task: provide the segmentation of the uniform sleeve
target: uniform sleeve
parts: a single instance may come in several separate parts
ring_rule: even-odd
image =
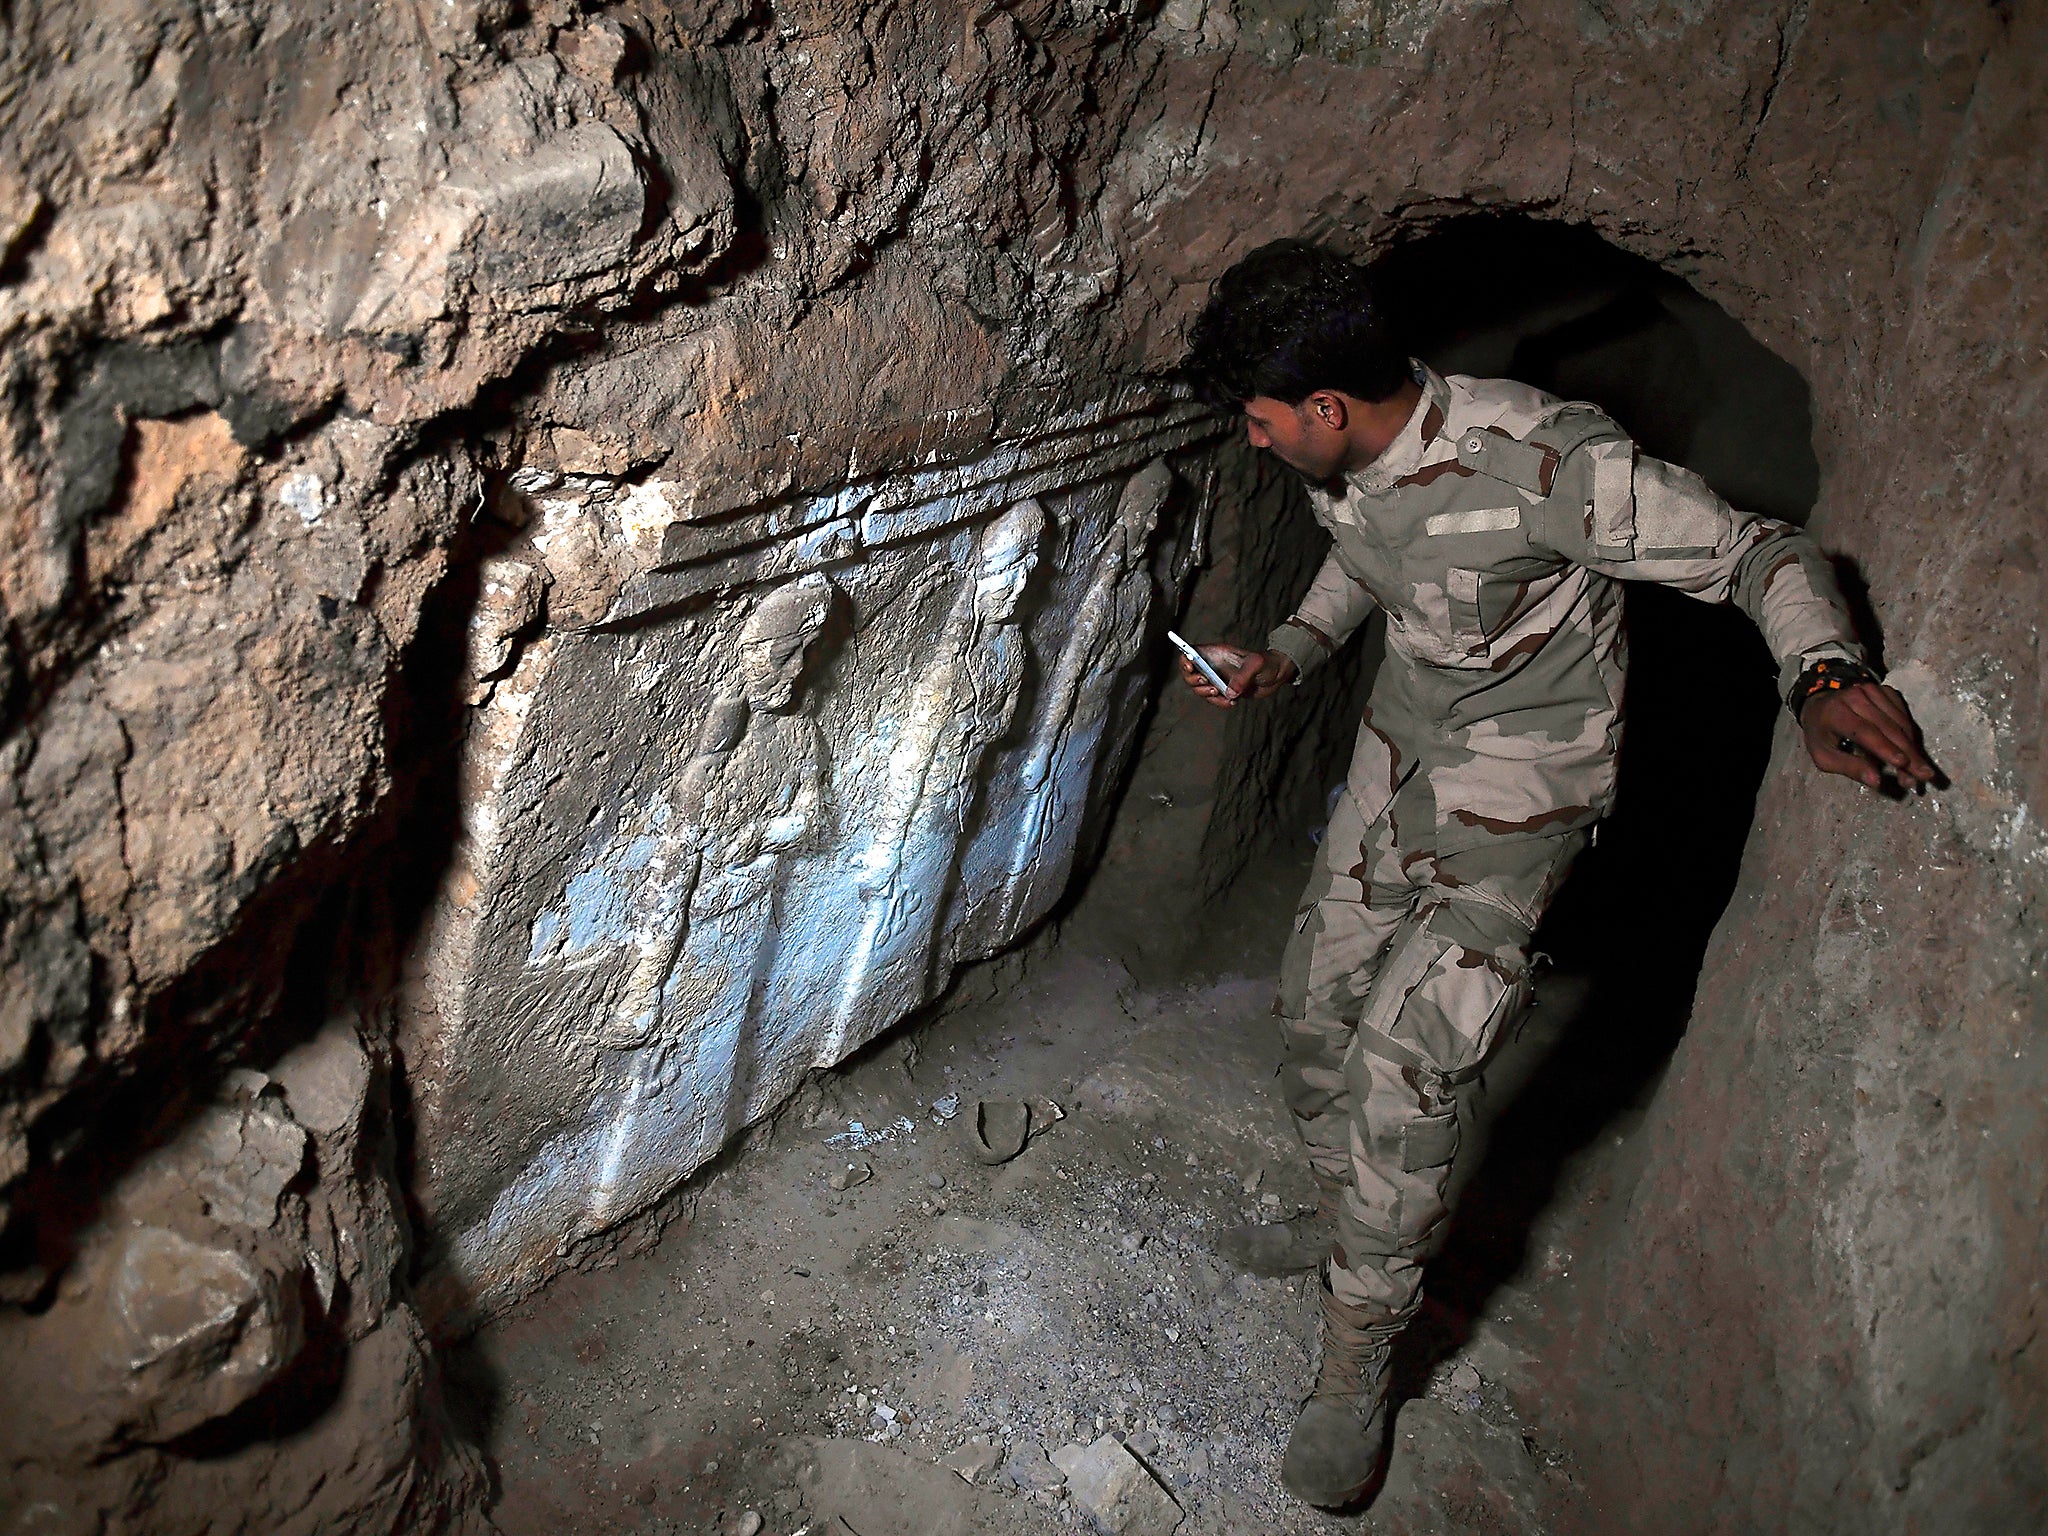
[[[1691,471],[1642,454],[1625,438],[1579,445],[1564,458],[1540,515],[1539,541],[1563,557],[1617,579],[1660,583],[1715,603],[1734,602],[1756,623],[1780,668],[1781,695],[1813,661],[1833,657],[1869,664],[1826,558],[1809,536],[1791,524],[1735,510]]]
[[[1304,676],[1336,652],[1371,614],[1375,605],[1364,586],[1343,567],[1334,542],[1306,595],[1289,618],[1269,635],[1265,648],[1282,652],[1294,661],[1298,675]]]

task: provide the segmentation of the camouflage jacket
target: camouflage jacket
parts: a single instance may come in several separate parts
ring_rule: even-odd
[[[1304,675],[1339,648],[1378,606],[1387,613],[1386,648],[1349,772],[1349,787],[1369,825],[1413,773],[1425,773],[1436,806],[1436,847],[1446,853],[1497,838],[1547,835],[1591,824],[1612,805],[1625,661],[1620,581],[1656,581],[1708,601],[1737,603],[1758,625],[1782,669],[1781,693],[1813,659],[1835,655],[1867,663],[1824,556],[1797,527],[1734,510],[1693,473],[1642,454],[1612,420],[1590,405],[1564,402],[1512,382],[1421,371],[1423,396],[1399,436],[1374,463],[1349,475],[1344,493],[1311,492],[1312,506],[1333,544],[1305,599],[1266,643],[1291,657]]]

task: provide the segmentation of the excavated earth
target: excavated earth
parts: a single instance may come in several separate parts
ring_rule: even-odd
[[[28,0],[0,29],[0,1380],[29,1384],[0,1416],[0,1529],[61,1533],[428,1532],[643,1518],[809,1518],[833,1499],[886,1501],[964,1438],[1057,1451],[1104,1421],[1212,1528],[1288,1520],[1269,1483],[1280,1412],[1305,1367],[1298,1297],[1217,1284],[1202,1235],[1288,1183],[1251,1018],[1288,884],[1352,726],[1364,654],[1273,709],[1194,725],[1164,699],[1166,626],[1250,640],[1284,612],[1320,556],[1297,491],[1174,391],[1182,331],[1218,271],[1265,239],[1305,233],[1401,272],[1413,324],[1482,367],[1571,381],[1560,354],[1486,341],[1545,227],[1676,284],[1665,319],[1584,347],[1672,380],[1721,346],[1706,308],[1780,364],[1772,387],[1689,402],[1728,492],[1811,518],[1950,784],[1905,805],[1812,774],[1731,629],[1645,604],[1632,716],[1661,734],[1659,792],[1619,811],[1600,896],[1563,915],[1555,1036],[1476,1182],[1406,1421],[1423,1450],[1373,1521],[1472,1530],[2009,1533],[2048,1512],[2044,999],[2043,387],[2048,387],[2048,9],[2038,0],[1029,0],[993,5],[647,0]],[[931,1115],[953,1068],[963,1093],[1047,1091],[1071,1113],[1006,1171],[967,1169]],[[916,1126],[862,1152],[873,1178],[820,1194],[841,1121]],[[1754,433],[1797,421],[1804,489],[1741,467]],[[1217,1361],[1188,1405],[1165,1401],[1166,1329]],[[1021,973],[977,971],[1059,914],[1068,938]],[[964,1495],[999,1521],[1067,1517],[983,1481]],[[907,1037],[965,974],[1011,983]],[[1182,941],[1250,902],[1212,959]],[[991,1296],[1041,1320],[1029,1348]]]

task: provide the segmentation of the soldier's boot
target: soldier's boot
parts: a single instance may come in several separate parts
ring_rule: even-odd
[[[1373,1308],[1345,1305],[1331,1294],[1326,1275],[1320,1289],[1322,1358],[1317,1380],[1290,1436],[1282,1467],[1283,1486],[1304,1502],[1327,1509],[1346,1509],[1375,1492],[1385,1473],[1389,1442],[1388,1365],[1393,1343],[1407,1320]]]
[[[1317,1172],[1318,1200],[1316,1209],[1277,1223],[1244,1223],[1224,1229],[1213,1245],[1218,1257],[1250,1273],[1263,1276],[1282,1276],[1316,1270],[1328,1255],[1335,1232],[1335,1221],[1341,1186],[1328,1182]]]

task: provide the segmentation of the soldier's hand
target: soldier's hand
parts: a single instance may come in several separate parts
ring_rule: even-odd
[[[1246,698],[1258,699],[1267,698],[1294,677],[1295,665],[1291,658],[1278,651],[1252,651],[1226,644],[1207,644],[1196,647],[1231,687],[1228,695],[1219,693],[1185,656],[1179,660],[1184,680],[1198,696],[1215,705],[1227,708]]]
[[[1877,791],[1887,787],[1883,768],[1890,767],[1899,789],[1917,791],[1937,783],[1941,776],[1922,748],[1918,728],[1902,695],[1888,686],[1862,683],[1834,692],[1816,694],[1802,706],[1799,719],[1805,744],[1816,765],[1824,771],[1850,777]]]

